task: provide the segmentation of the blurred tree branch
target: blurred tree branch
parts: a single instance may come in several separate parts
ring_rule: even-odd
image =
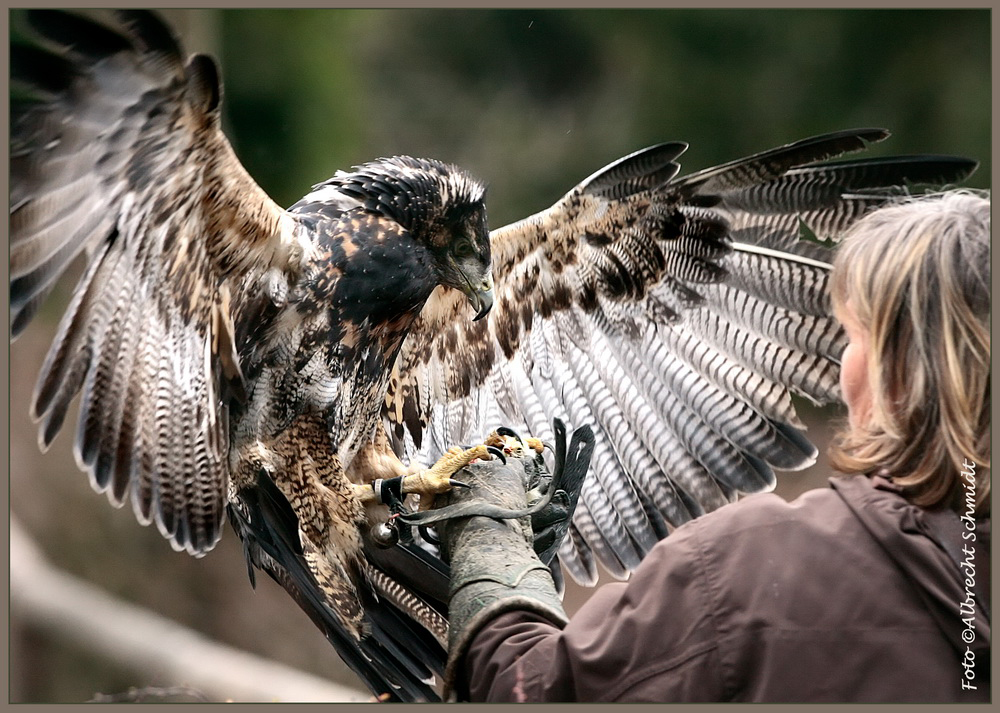
[[[366,692],[336,684],[259,657],[213,642],[202,635],[146,610],[111,596],[97,587],[52,567],[13,517],[10,526],[10,585],[11,607],[22,621],[56,636],[68,639],[111,660],[120,666],[146,674],[160,684],[177,684],[215,701],[303,702],[366,701],[372,699]]]

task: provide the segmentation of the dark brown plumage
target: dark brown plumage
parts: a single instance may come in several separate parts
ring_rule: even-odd
[[[827,248],[803,238],[803,227],[831,239],[903,181],[952,181],[972,171],[971,161],[926,157],[816,164],[887,136],[878,128],[831,133],[678,179],[682,143],[663,144],[626,157],[592,175],[544,212],[488,234],[482,186],[461,170],[435,161],[401,156],[374,161],[324,181],[287,212],[274,204],[243,170],[220,129],[221,86],[215,63],[203,55],[185,61],[173,34],[150,12],[120,12],[107,24],[65,13],[38,11],[28,15],[38,34],[55,45],[12,48],[12,81],[35,96],[13,106],[11,130],[11,296],[13,335],[21,331],[74,257],[86,252],[88,263],[39,379],[34,402],[43,447],[58,433],[74,396],[82,394],[77,461],[116,506],[129,501],[140,523],[154,523],[176,548],[204,555],[220,538],[225,513],[244,542],[251,579],[260,568],[284,586],[376,694],[403,700],[430,698],[444,658],[446,569],[430,551],[409,540],[379,551],[368,534],[387,509],[369,501],[367,483],[421,470],[455,444],[478,442],[500,424],[550,439],[552,417],[596,431],[594,465],[559,560],[582,582],[595,579],[595,557],[623,577],[668,529],[734,498],[773,485],[773,468],[800,468],[815,457],[791,406],[790,391],[821,401],[834,400],[841,331],[831,319],[825,293]]]

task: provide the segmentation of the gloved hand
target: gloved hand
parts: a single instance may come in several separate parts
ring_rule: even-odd
[[[561,628],[568,621],[549,569],[536,553],[536,546],[550,561],[568,525],[591,454],[593,439],[590,430],[574,432],[570,467],[565,469],[565,431],[557,428],[559,441],[556,454],[557,476],[557,483],[546,471],[540,458],[508,458],[506,464],[498,460],[474,463],[455,476],[470,487],[453,489],[448,495],[448,505],[457,505],[472,511],[524,511],[529,504],[526,490],[556,488],[554,496],[544,508],[513,520],[477,515],[444,520],[436,525],[444,558],[450,561],[451,575],[449,614],[449,655],[445,673],[445,697],[452,693],[459,665],[476,634],[487,622],[507,611],[529,611],[542,616]],[[533,519],[544,529],[542,543],[535,540],[532,530]]]
[[[553,575],[558,572],[557,562],[553,564],[557,550],[570,526],[594,449],[594,438],[592,429],[588,426],[579,427],[572,435],[571,440],[567,447],[565,427],[561,420],[555,419],[553,423],[555,439],[554,448],[554,473],[549,472],[541,458],[536,458],[532,466],[524,464],[529,486],[528,497],[530,506],[535,502],[534,497],[545,498],[551,489],[555,489],[546,505],[530,515],[534,539],[533,546],[540,559],[553,570]]]

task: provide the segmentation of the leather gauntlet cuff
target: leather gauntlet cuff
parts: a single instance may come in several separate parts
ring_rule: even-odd
[[[529,611],[544,617],[560,628],[568,622],[549,570],[538,558],[519,530],[520,521],[498,521],[483,517],[475,517],[452,524],[461,529],[462,546],[453,554],[451,596],[449,607],[449,652],[445,675],[445,696],[450,698],[465,653],[478,631],[491,620],[507,611]]]
[[[560,628],[568,621],[550,573],[534,551],[530,518],[498,520],[480,515],[448,521],[443,529],[443,542],[450,557],[451,575],[449,614],[449,652],[445,675],[444,698],[452,697],[464,655],[478,631],[492,619],[508,611],[529,611],[544,617]],[[489,499],[506,507],[524,507],[523,467],[515,461],[504,467],[491,463],[483,470],[492,471],[483,477],[471,479],[471,492],[462,492],[459,497],[474,497],[489,494]]]

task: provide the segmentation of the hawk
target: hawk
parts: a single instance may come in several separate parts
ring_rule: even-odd
[[[176,549],[203,556],[219,541],[227,517],[244,544],[251,580],[260,569],[284,586],[376,695],[388,700],[432,699],[444,658],[447,569],[419,537],[387,542],[376,536],[394,508],[427,507],[461,466],[490,452],[482,446],[456,450],[502,424],[551,440],[553,418],[595,430],[594,459],[557,565],[583,584],[596,580],[596,563],[624,578],[671,528],[745,494],[774,486],[774,469],[804,468],[817,455],[793,409],[791,393],[822,403],[837,400],[838,356],[845,342],[825,296],[830,249],[822,245],[905,182],[951,182],[975,170],[971,160],[929,156],[826,162],[888,136],[882,129],[848,130],[807,139],[682,177],[677,160],[687,145],[668,142],[631,154],[592,174],[545,211],[489,233],[482,184],[461,169],[434,160],[395,156],[339,172],[286,210],[275,204],[244,170],[220,128],[222,87],[216,62],[203,54],[185,58],[174,34],[152,12],[120,11],[108,22],[52,10],[28,13],[37,41],[12,47],[10,255],[12,337],[24,329],[59,277],[80,254],[86,265],[39,377],[32,405],[43,448],[56,436],[76,395],[81,403],[74,453],[94,488],[156,527]],[[398,483],[396,496],[380,497],[386,481]]]

